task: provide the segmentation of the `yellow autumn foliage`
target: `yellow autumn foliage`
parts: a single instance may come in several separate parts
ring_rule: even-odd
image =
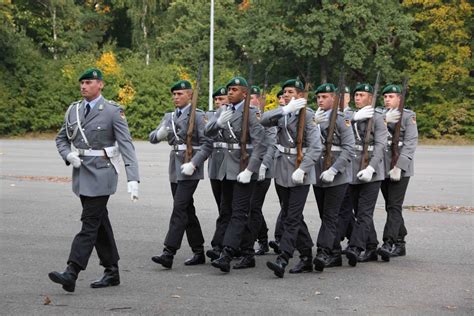
[[[121,68],[117,61],[115,56],[113,52],[109,51],[108,52],[104,52],[97,61],[96,64],[97,67],[102,70],[102,72],[106,75],[118,76],[121,72]]]
[[[127,105],[131,103],[133,100],[136,92],[130,83],[128,83],[119,89],[118,96],[118,102],[123,105]]]

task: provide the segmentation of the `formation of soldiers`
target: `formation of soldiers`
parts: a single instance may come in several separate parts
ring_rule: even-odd
[[[244,77],[234,77],[224,86],[217,88],[213,95],[217,111],[203,112],[192,103],[193,89],[189,81],[181,80],[170,86],[175,110],[165,114],[158,127],[149,133],[149,141],[154,144],[165,141],[170,145],[169,178],[173,200],[173,207],[162,253],[151,258],[155,262],[170,270],[185,233],[194,256],[185,261],[185,265],[204,264],[208,256],[212,266],[228,274],[235,259],[234,270],[256,267],[255,256],[267,253],[270,246],[278,255],[275,261],[267,261],[267,267],[281,279],[296,249],[300,259],[288,272],[295,273],[318,271],[342,265],[342,254],[347,257],[349,265],[355,266],[360,262],[383,260],[405,255],[405,237],[407,233],[402,214],[402,206],[409,180],[413,173],[413,164],[418,135],[415,112],[402,108],[404,98],[400,85],[390,84],[382,89],[384,108],[375,108],[376,90],[368,83],[357,85],[353,91],[355,109],[350,108],[351,92],[347,86],[337,87],[331,83],[321,84],[315,91],[317,111],[308,108],[307,91],[299,79],[287,79],[278,95],[279,108],[264,112],[260,88],[249,85]],[[73,291],[78,273],[85,268],[94,246],[105,269],[103,278],[93,283],[92,288],[119,285],[118,255],[106,208],[107,199],[116,189],[118,169],[116,157],[121,154],[125,162],[131,199],[138,199],[138,167],[125,116],[118,105],[101,97],[102,73],[97,69],[89,69],[80,77],[81,87],[99,82],[99,93],[83,94],[84,100],[73,103],[67,111],[64,125],[57,137],[58,150],[66,163],[74,165],[73,188],[83,204],[82,229],[74,240],[66,269],[63,273],[51,272],[49,276],[52,281],[61,284],[66,291]],[[205,252],[203,235],[193,202],[193,195],[199,183],[204,177],[204,163],[208,159],[208,175],[218,211],[215,230],[211,242],[212,249]],[[274,240],[268,241],[268,227],[261,209],[273,178],[279,200],[280,210],[274,232]],[[314,253],[310,230],[304,220],[303,212],[311,185],[316,199],[321,222]],[[383,233],[383,243],[379,248],[373,217],[379,190],[383,193],[387,218]],[[348,247],[342,251],[341,243],[346,237]],[[398,148],[396,157],[390,148]]]

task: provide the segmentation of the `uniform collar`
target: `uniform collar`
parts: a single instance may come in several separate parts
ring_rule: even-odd
[[[90,101],[86,101],[88,100],[84,99],[84,104],[89,104],[92,110],[98,102],[99,102],[102,97],[102,95],[99,95],[98,97]]]

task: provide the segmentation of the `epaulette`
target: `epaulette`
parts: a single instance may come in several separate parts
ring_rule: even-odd
[[[345,113],[340,111],[338,111],[338,116],[340,116],[344,117],[345,115]]]
[[[375,110],[375,112],[382,114],[384,113],[384,109],[380,107],[376,107]]]
[[[121,107],[119,108],[123,107],[118,103],[112,100],[108,100],[104,98],[105,101],[117,107]]]
[[[404,108],[404,112],[411,113],[415,113],[415,112],[409,109]]]

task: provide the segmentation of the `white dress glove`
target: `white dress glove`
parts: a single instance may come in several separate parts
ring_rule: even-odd
[[[165,126],[163,124],[163,126],[159,128],[156,132],[156,137],[158,141],[161,141],[167,138],[168,132]]]
[[[314,115],[314,120],[315,124],[318,124],[322,122],[328,121],[328,117],[326,111],[325,111],[320,108],[318,108]]]
[[[359,180],[365,182],[369,182],[372,178],[372,176],[375,171],[372,166],[369,165],[364,169],[358,172],[357,176]]]
[[[295,170],[292,175],[292,179],[295,184],[303,184],[304,182],[305,171],[300,168],[299,168]]]
[[[240,172],[237,176],[237,181],[244,184],[249,183],[251,179],[253,172],[247,169],[243,170],[245,171]]]
[[[395,166],[394,168],[389,171],[389,174],[391,181],[397,182],[400,181],[401,177],[401,169]]]
[[[387,123],[397,123],[399,120],[401,116],[401,113],[397,110],[399,109],[390,109],[390,110],[386,112],[385,119]]]
[[[220,115],[217,120],[217,124],[220,128],[224,128],[224,127],[229,120],[230,120],[233,114],[233,111],[230,109],[226,109],[228,110],[223,111]]]
[[[321,173],[320,178],[323,182],[328,183],[332,183],[334,180],[335,175],[337,174],[337,170],[332,167],[329,168],[329,169]]]
[[[71,163],[74,168],[79,168],[81,165],[81,160],[79,157],[79,156],[78,152],[73,152],[75,151],[71,152],[67,155],[66,160],[70,163]]]
[[[373,107],[369,105],[370,106],[366,106],[359,110],[354,114],[353,120],[355,121],[359,121],[372,118],[374,114],[374,109]]]
[[[297,111],[302,108],[304,108],[307,102],[306,99],[302,98],[296,99],[293,97],[287,105],[282,108],[283,110],[283,114],[286,115],[290,113],[293,113]]]
[[[196,168],[192,162],[188,162],[181,165],[181,172],[183,175],[190,176],[193,174]]]
[[[264,180],[266,175],[266,171],[268,168],[263,164],[262,163],[259,169],[258,180],[258,181],[262,181]]]
[[[131,195],[131,200],[134,201],[138,200],[138,182],[136,181],[129,181],[128,184],[128,193],[132,194]]]

